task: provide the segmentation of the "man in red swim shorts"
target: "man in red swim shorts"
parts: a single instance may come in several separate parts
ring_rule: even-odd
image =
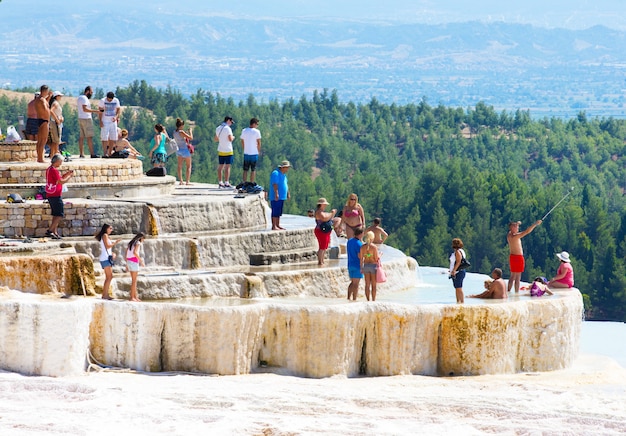
[[[510,292],[514,283],[515,285],[515,292],[519,293],[520,282],[521,276],[524,270],[525,264],[521,240],[525,236],[533,231],[533,229],[543,222],[539,220],[522,232],[519,231],[520,221],[510,222],[509,225],[509,232],[506,234],[510,252],[509,261],[511,274],[508,283],[508,287],[507,291]]]

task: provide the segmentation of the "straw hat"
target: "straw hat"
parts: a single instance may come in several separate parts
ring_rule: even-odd
[[[277,166],[280,168],[287,167],[291,167],[290,162],[287,160],[285,160],[281,162],[282,163]]]
[[[325,204],[325,205],[329,205],[330,203],[327,202],[326,198],[322,197],[320,198],[319,198],[316,204],[318,205]]]
[[[570,257],[568,252],[564,251],[560,252],[562,253],[557,253],[556,255],[561,261],[565,262],[570,263]]]

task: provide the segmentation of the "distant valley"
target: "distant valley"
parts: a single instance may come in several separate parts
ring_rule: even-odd
[[[296,99],[322,89],[337,89],[340,99],[362,102],[375,98],[388,103],[419,102],[424,96],[431,105],[469,107],[481,100],[500,111],[530,110],[533,116],[572,116],[583,110],[590,116],[626,117],[624,71],[626,67],[626,36],[624,32],[598,26],[585,30],[545,29],[527,25],[479,22],[436,25],[282,19],[251,20],[163,13],[148,21],[129,10],[121,19],[74,15],[57,17],[52,12],[37,26],[22,20],[0,29],[0,87],[11,89],[45,83],[75,95],[87,84],[107,90],[126,85],[138,78],[162,89],[169,85],[188,95],[201,89],[243,101],[252,93],[258,101]]]

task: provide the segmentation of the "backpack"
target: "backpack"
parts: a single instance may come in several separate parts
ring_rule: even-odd
[[[175,139],[171,138],[166,134],[167,137],[165,143],[166,153],[168,156],[178,151],[178,145]]]

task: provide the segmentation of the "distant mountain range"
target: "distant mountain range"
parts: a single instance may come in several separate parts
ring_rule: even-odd
[[[431,104],[470,106],[481,100],[505,110],[530,109],[536,114],[570,115],[584,109],[590,114],[624,117],[624,70],[626,63],[626,33],[600,26],[582,30],[548,29],[516,24],[470,22],[441,25],[398,24],[316,19],[237,19],[221,17],[157,14],[149,20],[140,15],[125,13],[118,16],[56,15],[52,9],[50,15],[37,24],[14,20],[15,25],[3,26],[0,33],[0,86],[13,88],[48,83],[76,95],[87,83],[108,90],[141,78],[158,87],[172,86],[189,95],[199,88],[239,100],[253,93],[259,100],[295,98],[321,88],[337,89],[342,100],[367,101],[373,97],[386,102],[414,102],[426,97]]]

